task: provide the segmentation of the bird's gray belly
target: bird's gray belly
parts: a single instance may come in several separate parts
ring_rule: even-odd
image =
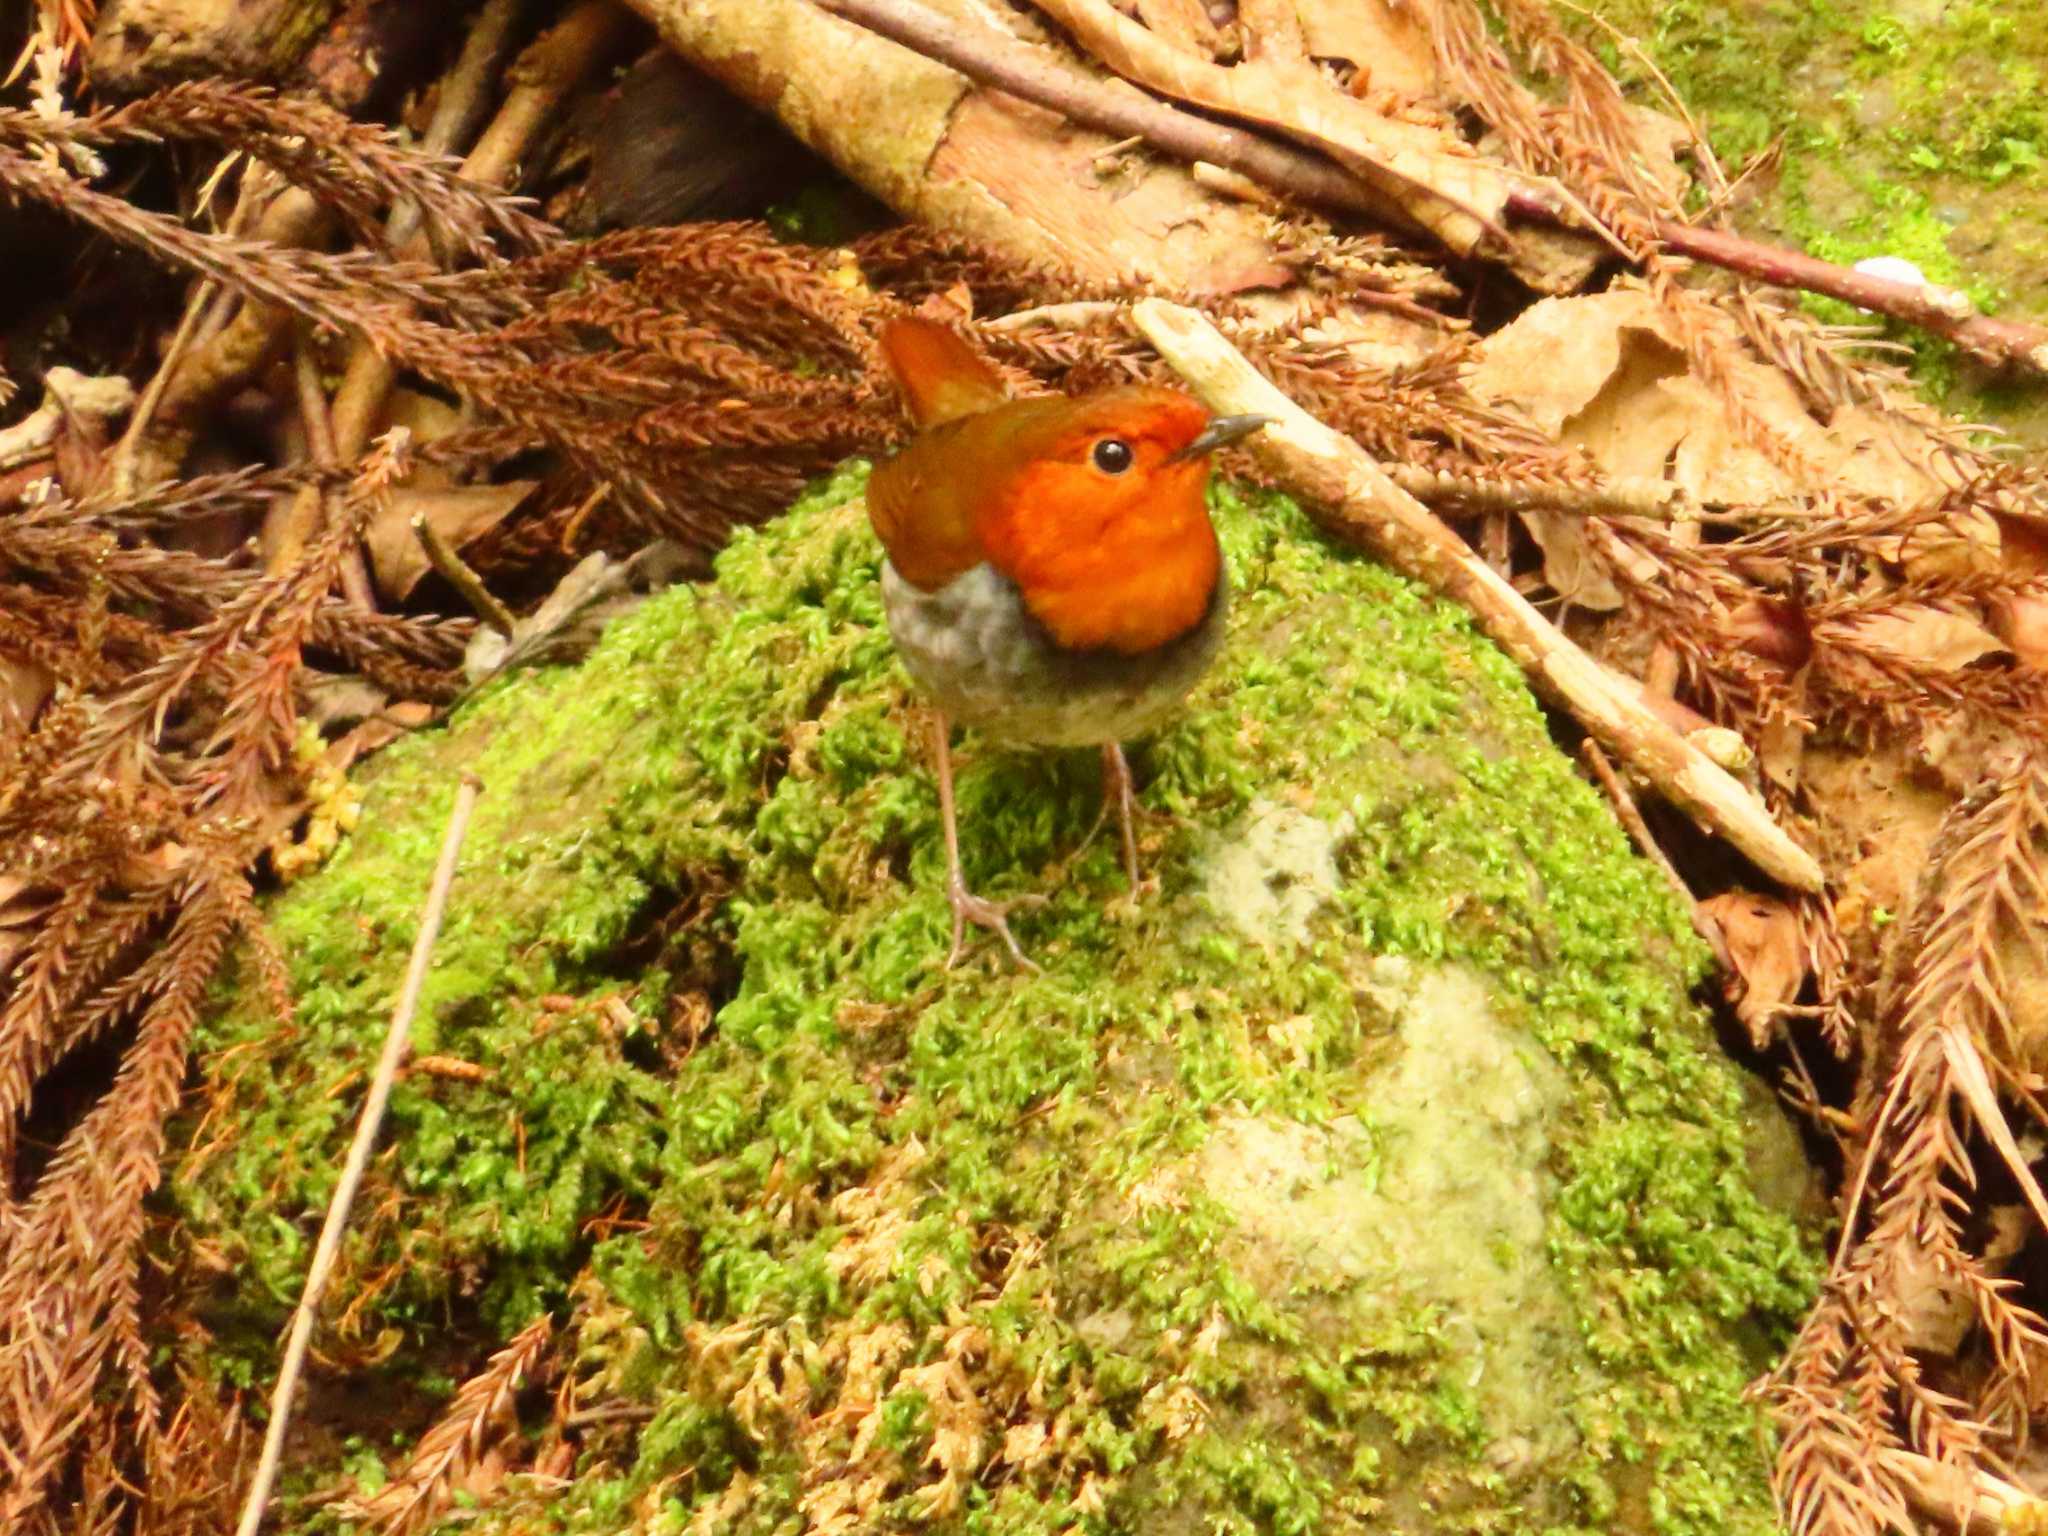
[[[1172,715],[1213,658],[1221,642],[1227,605],[1227,579],[1221,572],[1205,618],[1185,635],[1140,656],[1107,651],[1074,652],[1057,646],[1042,625],[1028,612],[1014,583],[987,564],[976,566],[934,592],[925,593],[905,581],[886,560],[882,570],[883,599],[892,637],[910,675],[947,714],[1006,742],[1046,746],[1078,746],[1133,739],[1151,732]]]

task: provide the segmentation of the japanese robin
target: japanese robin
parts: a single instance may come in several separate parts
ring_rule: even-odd
[[[1267,423],[1256,415],[1215,417],[1188,395],[1164,387],[1132,386],[1079,397],[1010,398],[999,375],[950,329],[928,320],[901,317],[885,324],[878,341],[921,433],[874,472],[868,488],[868,514],[886,553],[881,582],[890,633],[910,675],[937,706],[933,737],[955,928],[949,968],[957,959],[968,922],[995,932],[1020,964],[1031,966],[1008,927],[1008,911],[1043,897],[991,901],[968,891],[961,868],[949,747],[950,721],[958,720],[999,743],[1038,747],[1098,746],[1104,763],[1104,815],[1113,803],[1119,817],[1127,875],[1138,884],[1132,779],[1120,743],[1155,730],[1175,711],[1212,660],[1223,636],[1229,583],[1205,501],[1210,454]]]

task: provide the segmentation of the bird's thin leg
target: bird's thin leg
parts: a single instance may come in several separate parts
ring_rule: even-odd
[[[1045,904],[1043,895],[1029,895],[1002,901],[987,900],[967,891],[960,858],[949,743],[950,722],[942,711],[934,711],[932,735],[948,864],[947,895],[953,914],[953,943],[944,968],[950,970],[960,957],[967,922],[997,933],[1018,965],[1035,972],[1041,969],[1022,952],[1007,923],[1007,913],[1015,908]]]
[[[1103,816],[1113,801],[1119,817],[1126,873],[1131,887],[1135,892],[1140,880],[1134,824],[1134,794],[1132,776],[1119,742],[1110,741],[1102,744],[1103,792]],[[1102,818],[1099,814],[1098,827]]]

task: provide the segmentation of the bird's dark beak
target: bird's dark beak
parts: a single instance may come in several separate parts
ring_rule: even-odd
[[[1212,418],[1198,436],[1179,450],[1169,455],[1164,462],[1175,463],[1203,457],[1224,446],[1236,442],[1276,419],[1261,414],[1243,414]]]

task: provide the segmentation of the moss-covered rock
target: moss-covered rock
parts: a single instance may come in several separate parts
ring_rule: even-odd
[[[521,1529],[857,1530],[923,1522],[961,1532],[1766,1531],[1771,1523],[1755,1423],[1739,1394],[1808,1298],[1814,1261],[1791,1216],[1761,1200],[1747,1168],[1754,1144],[1790,1136],[1723,1058],[1689,991],[1704,962],[1670,896],[1552,744],[1514,669],[1451,610],[1368,562],[1326,548],[1285,504],[1217,503],[1240,593],[1228,649],[1179,725],[1137,753],[1150,890],[1132,900],[1109,837],[1080,849],[1097,805],[1095,756],[967,750],[959,787],[969,881],[985,894],[1050,893],[1018,930],[1045,973],[1021,974],[987,946],[950,974],[937,802],[907,686],[882,629],[872,544],[848,472],[771,529],[736,540],[711,587],[672,591],[616,625],[583,668],[517,677],[372,767],[361,826],[332,862],[274,904],[298,991],[296,1023],[280,1029],[248,988],[208,1029],[203,1106],[171,1190],[190,1237],[222,1276],[213,1313],[230,1360],[257,1374],[297,1283],[402,963],[459,770],[487,782],[418,1024],[418,1051],[476,1065],[408,1076],[348,1248],[332,1339],[417,1382],[450,1324],[496,1340],[548,1308],[567,1324],[579,1399],[647,1420],[590,1432],[574,1484],[500,1498],[487,1517]]]

